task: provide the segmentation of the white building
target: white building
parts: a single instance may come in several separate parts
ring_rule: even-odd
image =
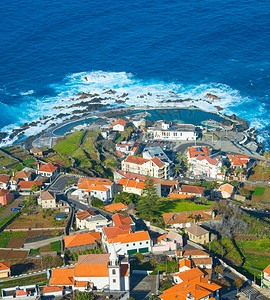
[[[127,127],[128,122],[122,119],[119,119],[115,121],[112,126],[113,131],[115,131],[124,132],[126,127]]]
[[[50,177],[52,181],[55,178],[59,172],[59,168],[50,163],[46,163],[48,164],[43,165],[38,169],[37,173],[42,176],[46,177]]]
[[[88,210],[82,211],[75,214],[76,220],[76,228],[79,229],[87,229],[90,231],[96,231],[101,232],[103,227],[109,226],[113,223],[107,219],[107,218],[100,214],[98,214],[98,215],[89,209]]]
[[[92,196],[99,199],[103,201],[110,201],[112,200],[115,188],[115,183],[112,181],[108,179],[102,178],[90,178],[84,177],[86,178],[80,178],[78,182],[78,189],[76,192],[79,197],[79,199],[81,199],[85,196]]]
[[[151,159],[147,159],[140,157],[129,155],[126,159],[122,161],[122,171],[123,171],[144,175],[148,175],[151,177],[159,178],[164,179],[168,179],[169,164],[167,163],[163,163],[160,159],[156,157]]]
[[[151,240],[148,231],[135,232],[131,232],[118,234],[119,232],[119,228],[115,226],[115,233],[108,227],[103,228],[103,246],[110,254],[114,248],[119,255],[130,255],[134,254],[138,252],[143,253],[147,253],[151,251]]]
[[[157,121],[156,126],[154,127],[149,127],[147,131],[149,135],[150,138],[156,140],[178,141],[186,141],[188,140],[195,141],[197,137],[196,126],[195,126],[191,124],[175,124],[171,122],[163,121]]]

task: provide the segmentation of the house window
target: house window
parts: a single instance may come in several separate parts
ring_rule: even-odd
[[[112,271],[113,276],[114,275],[116,274],[116,270],[114,268]]]
[[[113,283],[116,283],[116,279],[113,279]]]
[[[127,248],[129,245],[130,244],[127,244]]]
[[[142,242],[140,242],[140,245],[142,245]]]
[[[148,244],[148,241],[146,241],[146,244]]]
[[[135,243],[133,243],[133,246],[135,246]]]

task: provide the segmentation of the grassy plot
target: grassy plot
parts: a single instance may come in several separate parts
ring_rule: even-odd
[[[13,159],[12,159],[5,155],[1,153],[0,154],[0,167],[2,167],[8,165],[12,163],[13,163],[17,162]]]
[[[208,209],[211,208],[211,204],[210,203],[204,204],[197,204],[191,201],[183,200],[167,200],[162,202],[161,210],[160,208],[161,213],[178,212],[191,211]]]
[[[72,156],[75,160],[76,166],[78,166],[82,167],[91,168],[92,166],[91,162],[84,151],[80,148],[78,148],[73,154]]]
[[[81,139],[83,136],[84,132],[80,131],[77,131],[72,134],[68,136],[64,139],[57,143],[53,148],[55,151],[63,155],[69,155],[73,153],[78,147],[81,141]]]
[[[51,243],[50,244],[51,251],[55,251],[59,253],[61,252],[61,243],[60,241],[56,241]]]
[[[255,187],[253,194],[253,196],[259,196],[259,197],[263,196],[265,189],[264,187]]]

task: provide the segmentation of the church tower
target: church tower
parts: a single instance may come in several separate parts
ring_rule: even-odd
[[[109,276],[109,288],[112,292],[114,290],[116,291],[120,291],[121,289],[120,269],[120,263],[114,247],[113,245],[109,260],[108,264]]]

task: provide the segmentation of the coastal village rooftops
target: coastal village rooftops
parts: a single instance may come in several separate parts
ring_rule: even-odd
[[[42,152],[42,150],[36,147],[34,147],[30,149],[30,152],[34,154],[37,154]]]
[[[7,184],[10,178],[10,176],[6,174],[1,174],[0,177],[0,183],[4,183]]]
[[[250,158],[249,156],[241,155],[229,155],[227,156],[230,161],[231,165],[233,166],[237,166],[241,167],[249,162]]]
[[[8,262],[0,262],[0,273],[5,272],[9,272],[10,271],[10,267]]]
[[[56,269],[52,269],[52,274],[49,283],[50,286],[65,286],[73,285],[74,283],[74,267],[70,267],[72,268]]]
[[[139,232],[133,232],[116,236],[115,238],[108,239],[108,243],[120,243],[122,244],[136,242],[142,241],[146,241],[150,240],[150,237],[148,231],[143,231]]]
[[[97,214],[92,211],[93,210],[87,209],[89,210],[80,211],[82,212],[75,213],[76,218],[80,220],[83,220],[95,215]]]
[[[111,212],[121,210],[126,210],[128,206],[126,204],[122,203],[115,203],[108,205],[104,207],[106,211]]]
[[[214,166],[218,164],[220,162],[221,156],[220,156],[216,154],[209,156],[206,157],[201,155],[197,157],[196,156],[196,160],[201,161],[206,160],[209,164]]]
[[[166,225],[169,225],[179,223],[190,223],[192,222],[191,217],[192,215],[195,219],[196,215],[200,217],[200,221],[204,221],[209,220],[212,218],[213,210],[211,209],[207,209],[205,210],[190,211],[182,212],[177,212],[167,213],[163,214],[163,218]]]
[[[226,192],[230,194],[232,194],[234,190],[234,187],[232,185],[228,184],[224,184],[222,185],[218,188],[219,193],[220,192]]]
[[[205,187],[195,186],[187,185],[183,185],[179,188],[179,192],[186,193],[199,194],[203,194],[203,193],[205,189]]]
[[[88,232],[90,233],[86,233],[74,235],[64,236],[65,247],[71,247],[84,245],[91,244],[95,244],[96,242],[96,240],[101,239],[101,236],[99,232]]]
[[[56,200],[56,198],[55,194],[50,193],[52,192],[46,191],[41,194],[41,199],[42,201],[51,200],[53,199]]]
[[[210,148],[208,147],[203,147],[197,146],[199,147],[189,147],[188,150],[188,154],[189,158],[194,158],[199,156],[203,156],[205,157],[209,156],[210,150]]]
[[[207,299],[204,297],[210,296],[213,292],[218,290],[222,287],[202,277],[198,277],[188,282],[184,281],[164,291],[163,295],[159,295],[159,298],[165,300],[170,300],[174,299],[181,300],[185,300],[190,299],[194,300]],[[210,297],[209,300],[215,299],[216,298]],[[185,272],[192,271],[190,270],[189,270]]]
[[[52,173],[58,169],[58,167],[53,165],[52,163],[48,163],[46,164],[41,166],[38,171],[39,172]]]
[[[196,224],[192,224],[190,227],[186,228],[186,231],[198,237],[199,236],[209,233],[210,232],[206,230],[200,226]]]
[[[133,179],[121,178],[118,183],[119,185],[124,186],[130,188],[142,189],[141,190],[145,187],[143,186],[145,186],[144,181],[140,181],[137,179]]]
[[[270,276],[270,264],[262,271],[265,273],[269,276]]]

